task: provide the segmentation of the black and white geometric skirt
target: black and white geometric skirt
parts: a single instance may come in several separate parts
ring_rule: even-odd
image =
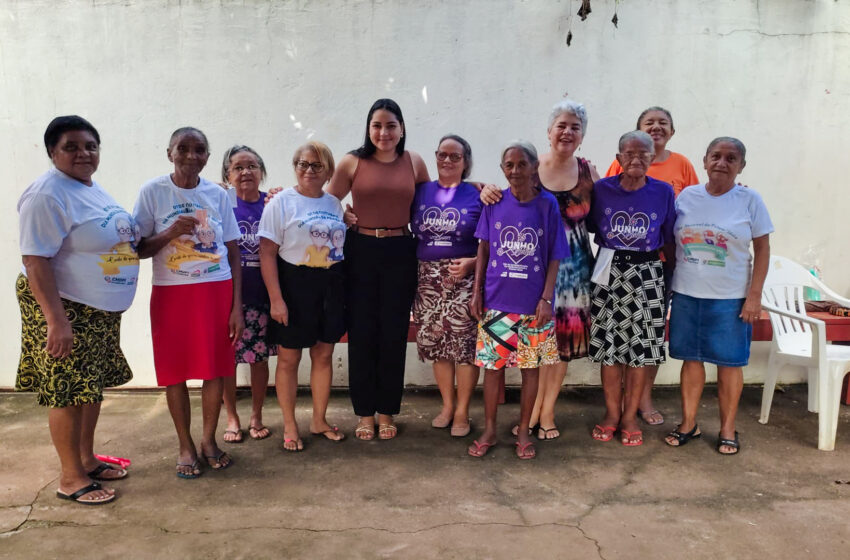
[[[659,365],[665,362],[666,356],[664,346],[665,324],[665,287],[661,262],[657,260],[638,264],[613,262],[611,266],[608,286],[594,284],[591,305],[592,320],[590,333],[589,354],[591,360],[605,365],[624,364],[633,367]]]

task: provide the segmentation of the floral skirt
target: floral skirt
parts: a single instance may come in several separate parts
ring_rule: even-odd
[[[462,364],[472,364],[475,358],[477,323],[468,310],[473,291],[473,275],[458,280],[449,274],[448,269],[451,259],[443,259],[435,261],[418,261],[418,285],[413,307],[413,317],[417,330],[417,349],[420,360],[445,360]]]
[[[78,302],[62,299],[66,314],[71,324],[74,338],[71,356],[60,359],[52,358],[45,350],[47,335],[47,322],[40,306],[33,295],[27,278],[21,273],[16,280],[16,290],[22,322],[21,353],[15,387],[17,391],[37,392],[39,405],[57,408],[97,403],[103,400],[102,389],[123,385],[132,379],[132,373],[120,347],[120,331],[121,313],[100,310]]]
[[[270,355],[277,355],[277,346],[273,344],[269,345],[266,341],[266,334],[270,318],[268,305],[242,305],[245,327],[241,339],[235,344],[235,355],[236,363],[256,363],[268,361]]]

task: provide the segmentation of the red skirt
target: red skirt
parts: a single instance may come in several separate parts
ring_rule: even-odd
[[[234,348],[229,337],[229,320],[232,303],[232,280],[168,286],[153,286],[150,303],[150,309],[155,370],[158,385],[167,386],[182,383],[190,379],[206,380],[233,375],[235,364]]]

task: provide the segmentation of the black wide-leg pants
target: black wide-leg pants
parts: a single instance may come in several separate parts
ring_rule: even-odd
[[[348,335],[349,391],[356,416],[370,416],[376,414],[395,415],[399,413],[404,383],[405,358],[410,314],[417,283],[416,239],[408,236],[377,238],[350,231],[347,236],[344,249],[346,268],[347,303],[346,318]]]

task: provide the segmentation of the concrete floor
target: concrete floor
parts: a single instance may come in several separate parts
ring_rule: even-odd
[[[534,558],[675,559],[792,558],[845,559],[850,557],[850,407],[843,407],[835,452],[816,450],[817,416],[805,411],[805,386],[795,386],[776,396],[769,426],[757,424],[761,389],[746,387],[739,419],[742,449],[737,457],[723,457],[713,451],[718,424],[714,388],[707,388],[701,425],[706,435],[682,449],[669,449],[661,439],[677,417],[678,391],[660,388],[657,400],[669,423],[645,430],[646,444],[636,448],[592,441],[588,433],[601,414],[601,389],[566,390],[559,403],[557,419],[563,435],[556,441],[539,443],[536,461],[516,460],[508,430],[519,410],[515,402],[500,407],[501,443],[480,461],[465,454],[472,437],[459,440],[429,426],[440,405],[435,392],[407,393],[399,418],[400,436],[394,441],[357,442],[349,436],[354,423],[346,394],[333,395],[329,417],[350,433],[342,444],[306,437],[304,453],[284,453],[280,448],[280,414],[271,394],[266,403],[267,422],[275,432],[270,439],[227,446],[237,461],[232,468],[187,482],[174,476],[176,440],[162,393],[111,393],[105,401],[98,433],[99,452],[132,458],[131,477],[114,484],[121,498],[103,507],[82,507],[55,498],[57,462],[48,436],[45,411],[36,406],[32,395],[0,394],[0,558],[59,558],[83,552],[86,557],[137,558]],[[309,397],[298,400],[303,433],[307,431]],[[479,393],[474,400],[473,422],[483,418]],[[250,400],[244,395],[238,403],[245,423]]]

